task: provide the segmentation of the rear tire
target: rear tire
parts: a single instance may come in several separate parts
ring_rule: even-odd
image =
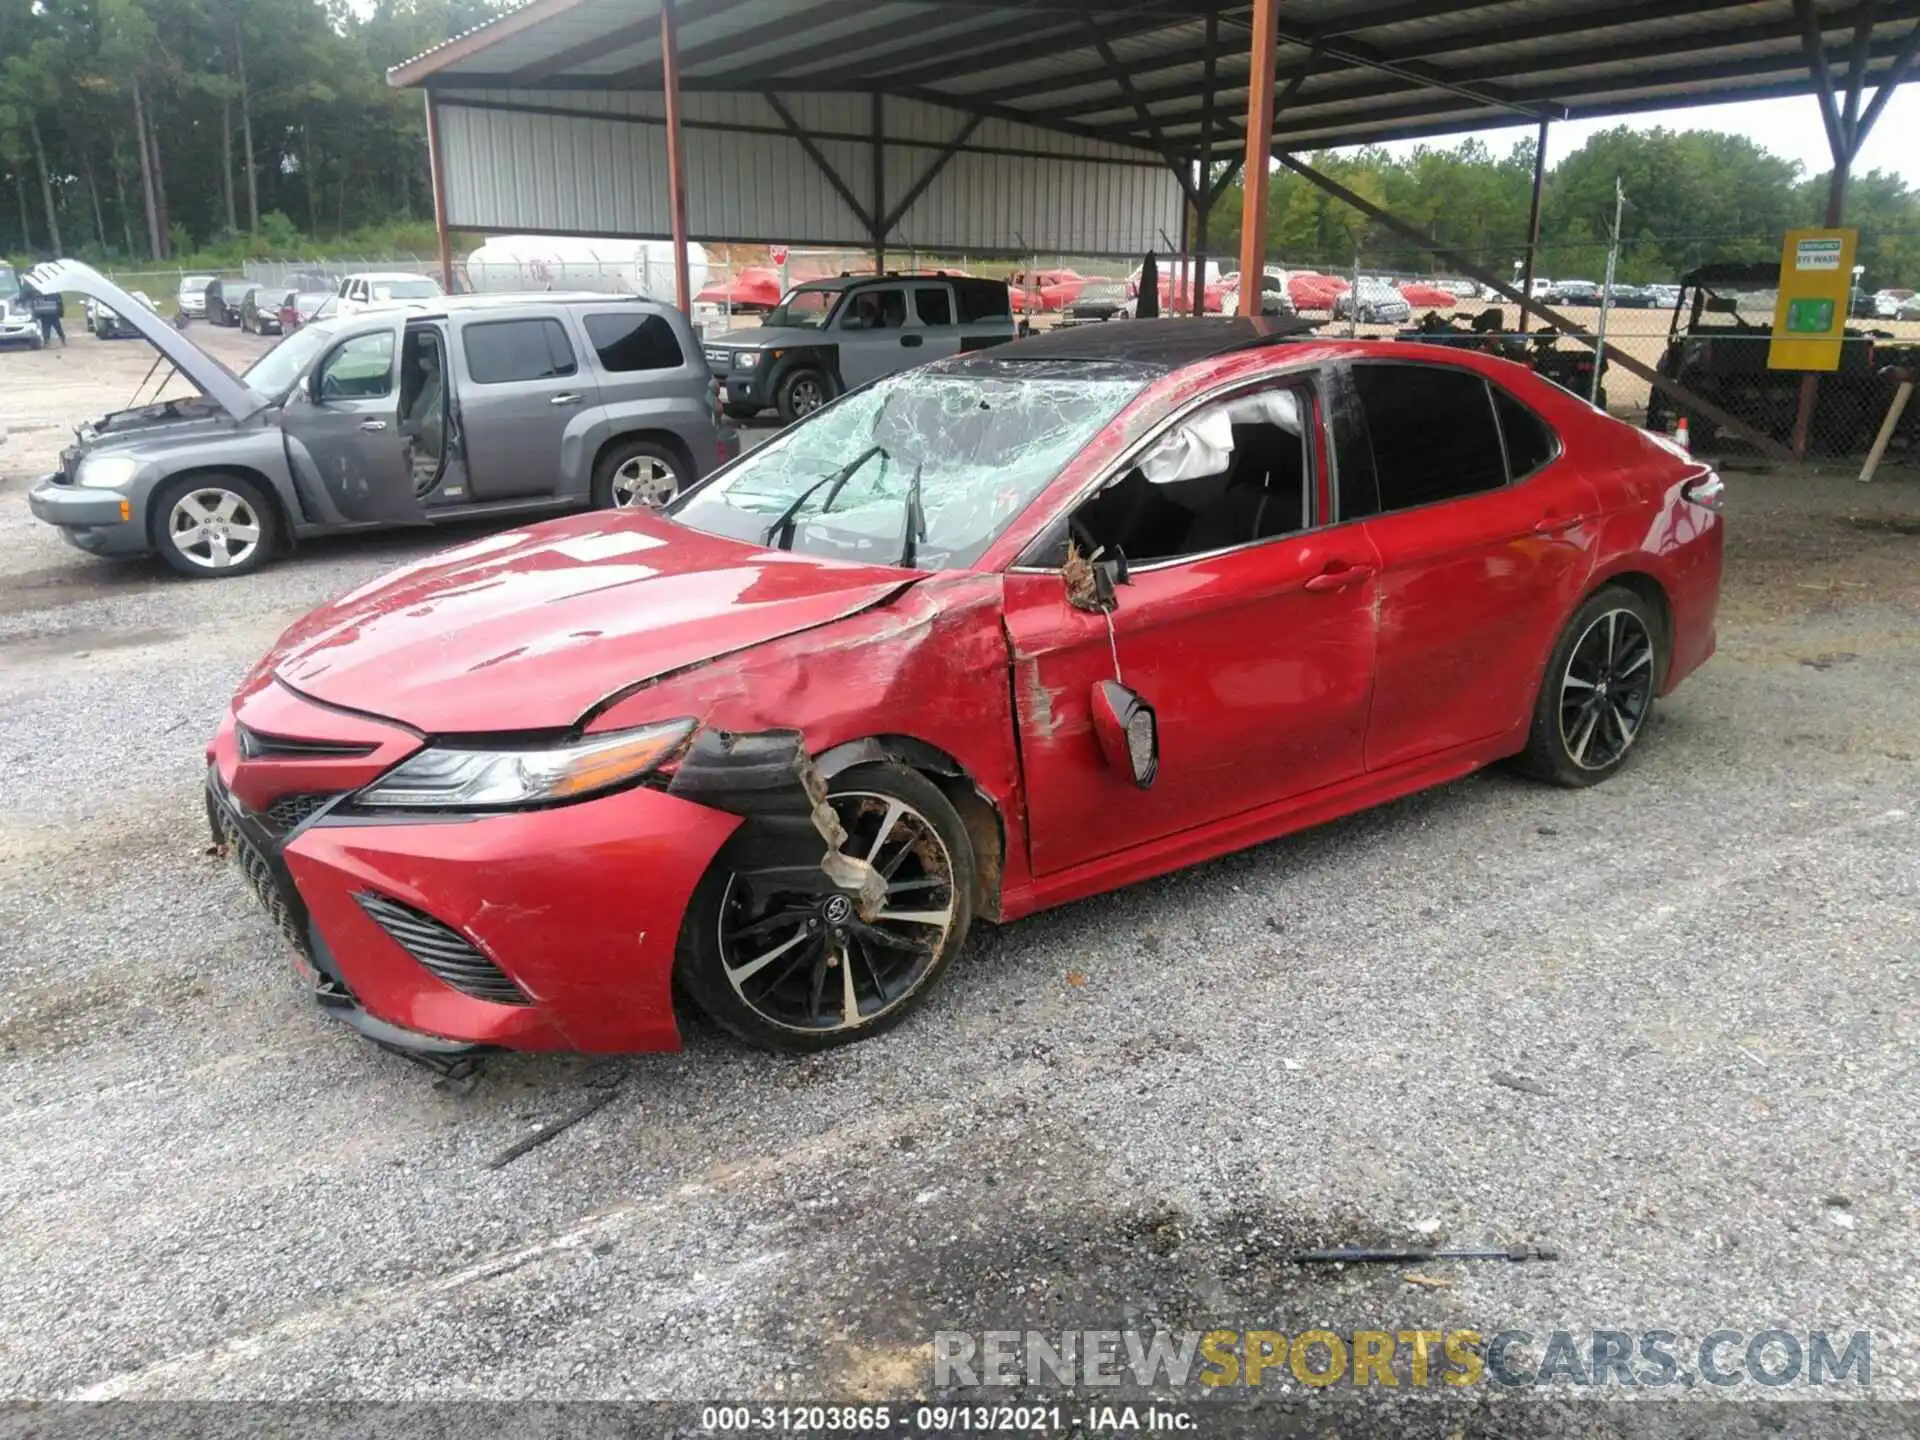
[[[841,916],[843,893],[824,885],[818,895],[783,891],[736,867],[738,846],[723,848],[689,903],[676,950],[675,977],[700,1010],[735,1037],[761,1048],[805,1053],[824,1050],[882,1033],[904,1019],[924,999],[964,941],[970,922],[975,859],[965,826],[942,792],[921,774],[889,761],[853,766],[832,779],[828,795],[849,834],[846,852],[871,859],[889,878],[891,896],[873,922],[861,925],[856,914]],[[918,917],[889,921],[894,912]]]
[[[1661,619],[1651,605],[1634,591],[1613,584],[1594,593],[1578,609],[1561,633],[1545,669],[1526,748],[1517,759],[1518,768],[1536,778],[1571,788],[1584,788],[1609,778],[1623,766],[1650,717],[1666,663]]]
[[[684,457],[667,444],[648,439],[618,441],[609,446],[595,465],[592,499],[595,508],[661,509],[696,479]]]

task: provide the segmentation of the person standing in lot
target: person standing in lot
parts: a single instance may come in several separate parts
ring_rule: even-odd
[[[23,282],[21,288],[31,310],[40,325],[43,346],[51,343],[53,337],[57,334],[63,349],[67,342],[63,327],[64,297],[58,293],[43,294],[27,283]]]

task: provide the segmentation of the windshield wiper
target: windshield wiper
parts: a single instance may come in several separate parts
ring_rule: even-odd
[[[784,511],[763,532],[762,543],[773,543],[776,535],[783,535],[778,548],[791,550],[796,528],[795,518],[808,499],[824,487],[832,486],[821,507],[822,515],[828,510],[844,484],[875,454],[885,455],[884,448],[876,443],[847,464],[804,489]]]
[[[897,564],[903,568],[914,568],[918,543],[925,538],[926,526],[921,497],[921,488],[924,463],[924,459],[916,463],[906,494],[906,510],[901,553]]]

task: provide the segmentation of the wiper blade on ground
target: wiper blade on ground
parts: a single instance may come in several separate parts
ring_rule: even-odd
[[[774,543],[776,535],[780,535],[779,548],[791,550],[796,528],[795,518],[808,499],[824,487],[832,486],[821,506],[821,514],[828,510],[844,484],[875,454],[885,455],[883,448],[876,443],[844,466],[804,489],[782,513],[763,532],[762,543]]]

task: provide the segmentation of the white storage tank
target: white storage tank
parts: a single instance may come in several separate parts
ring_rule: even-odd
[[[481,293],[557,290],[637,294],[672,304],[675,300],[674,251],[669,241],[557,236],[510,235],[493,237],[468,255],[463,265],[470,290]],[[688,244],[688,269],[693,294],[706,286],[708,267],[705,251],[699,244]]]

